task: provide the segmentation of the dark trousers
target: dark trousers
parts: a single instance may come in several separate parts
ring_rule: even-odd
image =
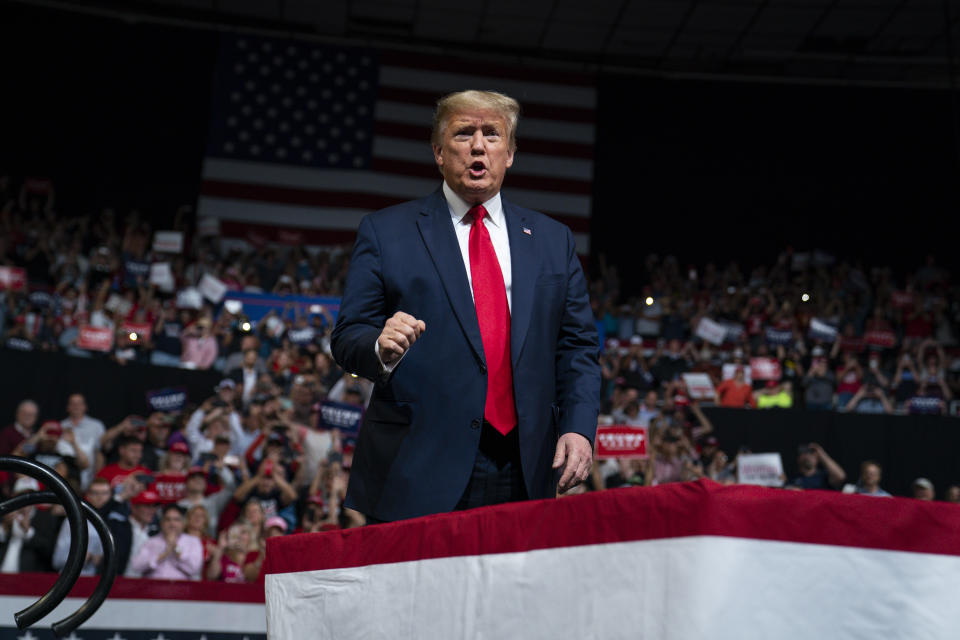
[[[507,502],[526,500],[528,496],[522,474],[517,427],[504,437],[484,420],[480,442],[468,485],[455,510],[461,510]]]

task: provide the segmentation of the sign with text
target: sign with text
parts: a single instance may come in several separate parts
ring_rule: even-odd
[[[891,348],[895,345],[896,337],[893,331],[887,330],[876,330],[866,332],[864,336],[864,341],[867,345],[885,348]]]
[[[710,376],[706,373],[689,372],[681,374],[687,389],[689,397],[693,399],[714,399],[716,392]]]
[[[793,341],[793,332],[790,330],[784,330],[768,327],[765,332],[765,337],[768,344],[775,345],[782,345],[787,346]]]
[[[173,412],[182,410],[186,403],[187,399],[187,391],[186,387],[179,386],[146,391],[146,401],[151,410],[163,412]]]
[[[339,429],[343,434],[345,438],[355,438],[359,430],[363,414],[363,408],[351,404],[329,401],[323,401],[320,406],[318,421],[320,428],[331,429]]]
[[[780,362],[776,358],[764,357],[755,357],[750,359],[751,380],[779,380],[782,374]]]
[[[26,273],[25,268],[4,266],[0,266],[0,291],[8,290],[11,291],[22,291],[26,286]]]
[[[228,289],[227,285],[210,273],[205,273],[200,280],[198,287],[203,296],[215,304],[219,304],[223,299],[226,294]]]
[[[179,231],[155,231],[152,248],[155,252],[179,254],[183,249],[183,233]]]
[[[716,345],[720,345],[724,342],[727,332],[726,328],[722,325],[704,316],[698,324],[696,330],[696,335],[706,341]]]
[[[80,326],[75,345],[76,347],[94,351],[109,352],[113,346],[114,334],[112,330],[108,328],[86,325]]]
[[[912,307],[914,303],[913,293],[908,291],[892,291],[890,301],[893,307],[900,309],[903,309]]]
[[[144,342],[150,339],[152,332],[152,325],[149,323],[142,323],[127,321],[121,325],[122,330],[129,336],[135,334],[137,342]]]
[[[158,495],[162,503],[170,503],[177,502],[185,496],[186,492],[186,473],[170,471],[156,474],[154,482],[150,488],[154,490]]]
[[[184,308],[200,310],[203,306],[203,297],[199,290],[193,287],[188,287],[177,292],[176,303],[177,308]]]
[[[596,438],[598,459],[625,458],[647,458],[647,428],[623,425],[598,426]]]
[[[166,262],[151,263],[149,278],[149,283],[155,285],[163,292],[170,293],[175,289],[175,282],[170,263]]]
[[[838,333],[837,328],[817,318],[811,318],[809,328],[809,334],[810,338],[829,343],[833,343],[836,339]]]
[[[783,472],[782,460],[779,453],[758,453],[756,454],[740,454],[737,458],[738,483],[774,487],[782,486],[783,482],[782,476]]]
[[[748,383],[748,384],[752,382],[751,367],[744,365],[739,365],[735,363],[724,363],[722,367],[722,380],[732,379],[735,375],[738,366],[743,368],[744,372],[744,382]]]

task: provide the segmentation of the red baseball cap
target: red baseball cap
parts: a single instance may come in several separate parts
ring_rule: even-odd
[[[154,490],[145,490],[131,499],[131,504],[138,505],[155,505],[160,503],[160,497]]]
[[[51,421],[45,421],[41,426],[41,430],[46,429],[46,435],[52,438],[60,438],[63,433],[63,429],[59,421],[49,420]]]
[[[178,441],[170,445],[168,452],[175,452],[184,454],[189,455],[190,451],[189,447],[186,442]]]

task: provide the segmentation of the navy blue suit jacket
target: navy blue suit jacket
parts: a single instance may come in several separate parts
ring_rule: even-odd
[[[376,381],[358,438],[345,506],[387,521],[452,510],[466,488],[480,440],[487,380],[483,346],[466,272],[449,210],[441,189],[429,197],[391,207],[365,217],[361,223],[332,340],[333,355],[342,368]],[[521,460],[528,495],[534,499],[554,496],[557,478],[551,467],[558,437],[572,431],[594,441],[600,394],[597,335],[589,303],[587,286],[569,228],[541,214],[503,201],[512,262],[511,319],[511,352]],[[426,330],[389,376],[381,375],[375,345],[385,321],[399,310],[425,322]]]

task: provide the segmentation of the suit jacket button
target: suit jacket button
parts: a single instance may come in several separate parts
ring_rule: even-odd
[[[481,363],[479,366],[480,370],[480,371],[482,374],[486,374],[487,373],[487,369],[485,365]]]
[[[471,424],[471,428],[475,429],[479,429],[480,428],[482,424],[482,420],[480,419],[474,419]]]

